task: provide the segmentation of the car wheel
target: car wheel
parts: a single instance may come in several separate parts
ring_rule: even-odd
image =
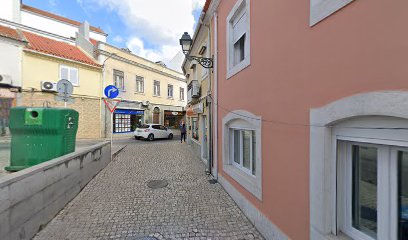
[[[151,133],[148,137],[149,142],[150,141],[153,141],[154,139],[154,135],[152,134]]]
[[[173,134],[169,134],[168,139],[171,139],[169,140],[173,139]]]
[[[141,138],[136,136],[135,135],[135,139],[138,140]]]

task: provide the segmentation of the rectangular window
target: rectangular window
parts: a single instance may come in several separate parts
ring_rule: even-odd
[[[168,98],[173,98],[173,85],[169,84],[168,87]]]
[[[117,70],[113,70],[113,75],[114,85],[119,89],[123,91],[125,89],[124,86],[124,72]]]
[[[140,93],[144,93],[144,78],[139,76],[136,76],[136,92]]]
[[[65,79],[69,81],[75,86],[79,86],[79,79],[78,72],[78,68],[69,67],[64,65],[61,65],[60,68],[60,79]]]
[[[352,170],[352,226],[356,229],[376,239],[377,237],[377,164],[377,148],[354,145],[353,147]]]
[[[234,44],[234,66],[238,64],[244,60],[245,58],[245,34],[235,43]]]
[[[185,92],[184,94],[184,88],[181,88],[180,86],[180,100],[184,101],[184,96]]]
[[[365,143],[349,142],[341,142],[339,146],[339,177],[344,180],[338,182],[339,200],[340,205],[338,211],[341,231],[346,234],[352,239],[361,240],[380,240],[384,239],[397,240],[408,240],[408,149],[401,147]]]
[[[227,78],[229,78],[245,68],[250,65],[250,0],[238,0],[237,2],[229,14],[227,18],[227,63]]]
[[[254,155],[255,149],[255,131],[251,130],[231,129],[232,135],[232,140],[229,142],[232,144],[231,149],[233,149],[233,163],[238,167],[250,174],[255,175],[255,153]]]
[[[192,68],[193,68],[193,80],[198,80],[197,73],[197,66],[195,63]]]
[[[209,51],[207,50],[207,46],[203,46],[202,49],[203,49],[201,53],[202,57],[208,58],[209,57],[208,54]],[[203,67],[201,69],[202,73],[201,71],[201,77],[202,79],[206,77],[208,73],[208,69]]]
[[[154,83],[154,96],[160,96],[160,82],[155,80]]]
[[[196,140],[199,140],[199,133],[198,118],[195,117],[190,119],[192,119],[192,138]]]
[[[408,240],[408,152],[399,151],[398,154],[398,240]]]

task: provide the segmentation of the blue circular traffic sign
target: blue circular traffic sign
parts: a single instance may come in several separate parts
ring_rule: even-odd
[[[111,85],[107,86],[104,90],[104,94],[105,94],[107,98],[112,99],[116,98],[116,96],[117,98],[119,94],[119,90],[116,86]]]

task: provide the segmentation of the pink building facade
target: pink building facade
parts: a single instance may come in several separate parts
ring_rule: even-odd
[[[248,217],[267,239],[379,239],[408,240],[408,33],[406,25],[408,21],[408,2],[394,0],[386,3],[380,0],[362,1],[338,0],[271,1],[259,0],[213,0],[205,17],[211,19],[212,33],[212,50],[215,62],[213,91],[214,107],[214,157],[213,172],[219,181]]]

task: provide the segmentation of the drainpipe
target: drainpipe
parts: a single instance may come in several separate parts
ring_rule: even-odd
[[[213,145],[214,149],[213,149],[214,169],[214,173],[213,175],[217,181],[218,179],[218,104],[218,90],[217,86],[218,82],[218,31],[218,15],[216,11],[213,16],[214,39],[213,43],[214,47],[214,54],[213,59],[214,63],[213,65],[214,83],[213,88],[214,86],[214,96],[211,96],[212,101],[210,102],[214,103],[213,112],[214,116],[213,120],[214,132],[212,133],[213,139]]]
[[[213,160],[212,151],[213,146],[212,123],[211,125],[212,119],[212,101],[208,103],[208,96],[211,96],[212,89],[211,80],[211,69],[208,69],[209,73],[208,72],[209,83],[209,87],[207,91],[206,103],[208,104],[208,130],[209,134],[208,138],[209,144],[208,143],[209,149],[209,157],[208,155],[206,174],[209,175],[213,175],[212,172],[212,158]],[[207,28],[207,36],[208,34],[207,41],[208,44],[211,48],[211,32],[210,25],[208,25],[203,22],[203,17],[204,19],[205,15],[204,13],[200,18],[200,24],[205,27]],[[208,49],[209,52],[211,52],[211,49]]]

